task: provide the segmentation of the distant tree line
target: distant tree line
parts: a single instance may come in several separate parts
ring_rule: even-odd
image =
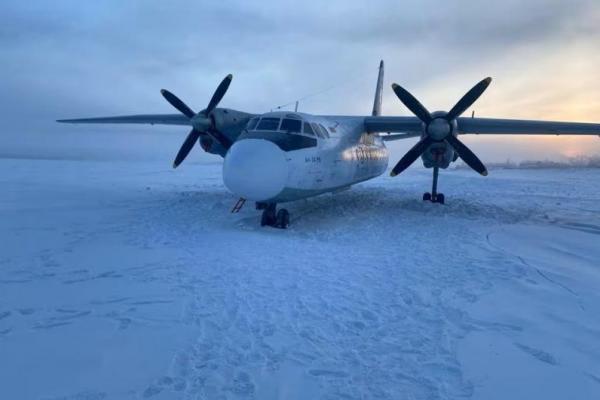
[[[508,159],[503,162],[486,162],[485,164],[488,169],[546,169],[569,168],[600,168],[600,155],[594,156],[581,156],[566,158],[568,159],[562,161],[548,160],[526,160],[519,162],[515,162]],[[456,169],[470,169],[463,161],[456,164]]]

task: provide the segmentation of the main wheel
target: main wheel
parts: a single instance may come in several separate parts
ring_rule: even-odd
[[[276,226],[282,229],[287,229],[289,225],[289,212],[285,209],[280,209],[277,214],[276,221]]]
[[[440,193],[439,193],[436,198],[436,202],[440,204],[444,204],[445,202],[445,198],[444,194]]]
[[[428,192],[423,194],[423,201],[431,201],[431,194]]]
[[[272,226],[276,223],[276,218],[274,210],[268,208],[263,211],[261,219],[261,226]]]

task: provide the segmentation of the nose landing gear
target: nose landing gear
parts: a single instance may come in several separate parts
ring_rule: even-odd
[[[437,188],[439,172],[439,167],[433,167],[433,178],[432,189],[431,193],[427,192],[423,194],[423,201],[430,201],[434,203],[445,204],[445,197],[443,193],[438,193]]]
[[[282,229],[286,229],[289,227],[290,219],[289,212],[285,209],[276,210],[276,203],[264,204],[266,203],[257,203],[256,208],[263,211],[261,219],[261,226],[269,226],[278,228]]]

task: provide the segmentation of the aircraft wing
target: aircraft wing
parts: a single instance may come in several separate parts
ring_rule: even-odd
[[[421,135],[423,127],[422,128],[422,123],[417,117],[405,117],[383,116],[369,116],[364,119],[365,130],[372,133],[381,132],[401,132],[405,134],[416,134]]]
[[[380,136],[383,141],[392,141],[405,139],[422,136],[420,132],[411,132],[409,133],[394,134],[380,135]]]
[[[521,120],[480,118],[458,118],[459,132],[467,134],[508,134],[531,135],[596,135],[600,136],[600,124],[588,123]]]
[[[600,124],[590,123],[567,122],[524,120],[481,118],[457,118],[459,134],[480,134],[533,135],[600,135]],[[422,133],[422,123],[417,117],[397,117],[369,116],[364,119],[365,129],[369,132],[403,132],[402,138],[397,135],[390,135],[388,140],[397,140],[390,137],[399,139],[417,136]],[[381,136],[385,141],[387,136]]]
[[[77,124],[84,123],[115,124],[129,124],[174,125],[186,125],[190,127],[191,123],[189,118],[181,114],[147,114],[145,115],[133,115],[123,116],[103,117],[93,118],[71,119],[66,119],[58,120],[56,122]]]

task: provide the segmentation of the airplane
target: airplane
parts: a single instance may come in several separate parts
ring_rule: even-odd
[[[462,116],[488,88],[492,78],[483,79],[470,90],[447,112],[442,111],[430,112],[407,90],[394,83],[392,88],[397,97],[415,116],[381,116],[384,69],[383,59],[379,67],[372,114],[367,116],[315,115],[298,112],[278,111],[256,114],[218,107],[232,81],[232,75],[227,75],[217,88],[205,109],[195,112],[174,94],[164,89],[160,93],[181,114],[154,114],[57,120],[63,123],[154,124],[190,126],[191,130],[175,157],[173,168],[178,167],[188,155],[196,143],[206,152],[223,156],[223,184],[240,199],[232,211],[239,211],[246,199],[256,202],[256,210],[262,210],[261,225],[286,229],[290,222],[289,212],[283,208],[277,209],[277,204],[299,200],[327,193],[345,190],[358,183],[380,176],[388,167],[389,154],[385,142],[420,137],[419,141],[397,162],[391,171],[391,177],[400,174],[420,157],[425,167],[433,170],[432,190],[423,194],[423,201],[445,204],[445,196],[437,190],[439,172],[460,158],[471,168],[483,176],[488,174],[486,167],[476,155],[459,139],[459,135],[470,134],[567,135],[600,135],[600,124],[483,118]]]

